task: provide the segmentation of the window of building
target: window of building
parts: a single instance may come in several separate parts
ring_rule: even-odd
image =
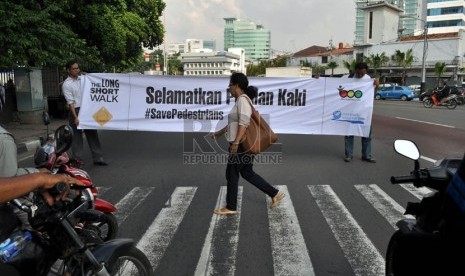
[[[370,12],[369,15],[369,39],[372,39],[373,25],[373,12]]]
[[[322,64],[324,64],[328,63],[328,56],[322,56]]]
[[[450,14],[463,14],[463,6],[459,6],[455,7],[451,7],[439,8],[428,9],[427,14],[429,16],[447,15]]]
[[[428,22],[428,28],[449,27],[462,26],[464,26],[464,22],[461,20],[444,20],[446,21],[442,21]]]

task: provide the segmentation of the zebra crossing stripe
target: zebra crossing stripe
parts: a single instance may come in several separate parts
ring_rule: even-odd
[[[389,223],[392,227],[396,228],[396,223],[400,220],[406,218],[406,217],[413,218],[410,214],[409,216],[404,216],[405,209],[387,194],[378,186],[374,184],[369,185],[355,185],[355,187],[373,206]]]
[[[98,197],[103,197],[101,196],[107,192],[107,191],[111,189],[111,187],[97,187],[98,193]]]
[[[284,192],[286,196],[277,207],[272,209],[268,208],[269,228],[271,239],[272,254],[273,258],[274,270],[275,275],[315,275],[313,267],[299,224],[297,216],[286,185],[275,186],[280,192]],[[267,197],[267,204],[271,206],[271,198]]]
[[[233,276],[235,272],[236,255],[239,237],[240,214],[242,199],[243,188],[241,185],[238,190],[237,205],[237,209],[238,213],[235,215],[221,215],[213,214],[208,232],[204,242],[200,258],[196,267],[195,276],[216,275],[229,275]],[[215,209],[224,207],[226,198],[227,186],[221,186]]]
[[[422,187],[418,188],[416,187],[412,184],[400,184],[401,188],[402,187],[416,197],[416,198],[421,199],[428,194],[432,192],[432,190],[426,187]]]
[[[171,196],[171,206],[163,208],[138,242],[137,247],[147,256],[151,263],[154,270],[155,270],[166,249],[171,241],[191,202],[198,187],[177,187]]]
[[[141,203],[154,189],[154,187],[135,187],[122,199],[115,205],[116,209],[115,216],[118,222],[119,226]]]
[[[364,276],[373,275],[373,276],[384,275],[385,271],[384,259],[372,243],[347,209],[329,185],[313,185],[308,187],[315,200],[345,255],[355,274]]]
[[[116,209],[115,216],[117,221],[120,226],[122,222],[126,220],[126,219],[142,202],[156,187],[137,187],[133,189],[126,195],[115,205]]]

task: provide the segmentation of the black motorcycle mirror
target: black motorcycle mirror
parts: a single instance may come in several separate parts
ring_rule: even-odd
[[[49,138],[49,131],[50,117],[48,113],[49,112],[43,111],[42,116],[43,122],[46,127],[46,133],[45,137],[39,137],[40,142],[41,146],[43,146],[48,138]]]
[[[413,142],[409,140],[396,140],[394,143],[394,148],[396,152],[402,155],[415,161],[415,170],[416,172],[419,168],[419,163],[420,153],[418,148],[416,144]]]
[[[73,131],[71,127],[67,125],[61,125],[55,132],[55,136],[56,146],[55,150],[56,156],[59,156],[66,151],[71,147],[73,135]]]

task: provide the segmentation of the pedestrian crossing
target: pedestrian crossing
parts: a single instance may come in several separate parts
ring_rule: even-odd
[[[384,275],[384,258],[365,232],[362,226],[351,213],[341,198],[330,185],[308,185],[308,198],[315,202],[351,268],[354,275]],[[287,195],[277,208],[270,209],[271,199],[267,197],[263,202],[267,205],[267,216],[269,227],[267,234],[270,238],[274,275],[316,275],[311,256],[312,244],[305,239],[298,216],[299,210],[294,207],[292,194],[285,185],[275,187]],[[240,185],[238,192],[238,214],[231,216],[221,216],[211,213],[210,223],[206,235],[201,238],[203,243],[193,275],[236,275],[236,264],[241,225],[241,216],[247,216],[247,210],[242,208],[242,202],[244,190]],[[158,267],[163,257],[173,240],[189,208],[196,208],[193,202],[199,187],[176,187],[166,203],[137,241],[137,247],[147,255],[154,269]],[[404,208],[377,184],[365,184],[352,186],[376,212],[380,214],[394,230],[397,221],[404,218]],[[115,217],[120,225],[124,225],[137,208],[150,200],[150,195],[156,191],[155,187],[134,187],[117,201]],[[403,191],[419,200],[432,191],[426,188],[419,189],[410,184],[402,184]],[[216,206],[212,206],[211,210],[224,207],[226,199],[226,186],[221,186],[217,197]],[[116,203],[105,196],[112,191],[112,187],[101,187],[99,191],[99,197]]]

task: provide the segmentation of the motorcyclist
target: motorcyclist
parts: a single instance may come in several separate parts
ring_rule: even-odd
[[[456,273],[463,270],[462,264],[465,257],[463,249],[465,246],[465,205],[465,163],[465,154],[460,166],[454,174],[447,188],[447,195],[443,205],[440,211],[442,219],[439,225],[439,231],[431,233],[413,231],[399,237],[397,245],[397,260],[395,261],[399,266],[394,269],[400,273],[394,275],[459,275]]]
[[[78,185],[83,186],[84,184],[78,180],[67,175],[61,174],[53,175],[45,173],[34,173],[25,175],[5,178],[0,178],[0,242],[7,238],[17,225],[19,222],[10,207],[4,204],[9,201],[25,195],[35,190],[41,190],[42,195],[49,205],[51,205],[56,201],[66,198],[70,185]],[[63,194],[53,197],[46,191],[60,182],[65,183],[68,187],[68,191]],[[0,275],[19,275],[13,267],[0,262]]]
[[[448,96],[449,96],[451,89],[451,87],[447,85],[447,82],[444,82],[444,86],[440,89],[437,90],[435,94],[436,99],[440,104],[444,103]]]

